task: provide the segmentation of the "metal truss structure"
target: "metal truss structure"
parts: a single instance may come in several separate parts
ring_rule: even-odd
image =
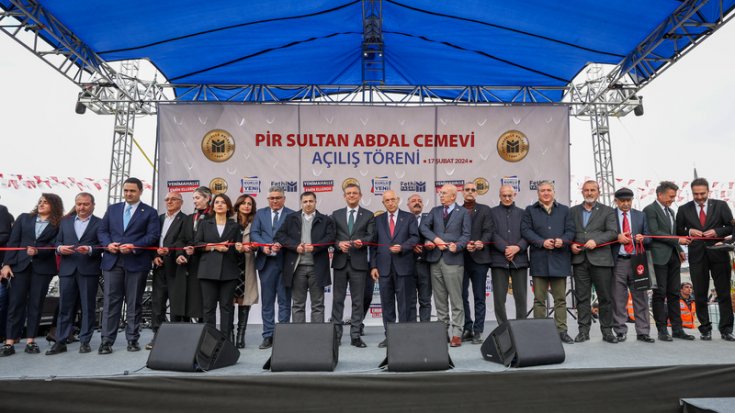
[[[209,102],[301,104],[347,104],[399,106],[424,105],[467,105],[562,104],[571,106],[571,116],[590,119],[595,160],[596,177],[601,186],[602,202],[611,203],[615,183],[608,121],[610,117],[624,116],[635,110],[642,111],[641,100],[636,94],[735,15],[725,9],[719,0],[686,0],[623,60],[604,74],[596,72],[583,81],[560,87],[469,85],[445,86],[403,86],[385,85],[384,50],[382,35],[382,0],[363,0],[362,85],[224,85],[174,84],[138,79],[136,70],[124,63],[121,70],[116,70],[34,0],[10,0],[14,8],[0,13],[0,29],[80,87],[79,102],[96,113],[116,115],[111,166],[109,203],[121,197],[121,183],[129,173],[134,115],[155,115],[158,103],[196,103]],[[707,19],[700,10],[705,6],[719,8],[715,19]]]

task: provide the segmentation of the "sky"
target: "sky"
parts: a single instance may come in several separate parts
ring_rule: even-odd
[[[615,174],[618,178],[659,181],[664,179],[678,181],[691,179],[696,166],[699,175],[714,181],[735,181],[733,118],[735,114],[735,75],[735,54],[731,51],[735,40],[735,25],[731,21],[641,91],[645,113],[642,117],[629,116],[609,119]],[[112,116],[97,115],[89,111],[82,116],[74,112],[79,88],[5,34],[0,33],[0,137],[1,147],[0,175],[14,174],[103,179],[108,178],[109,173],[114,120]],[[572,118],[570,122],[571,173],[578,179],[594,175],[592,144],[589,121]],[[14,215],[31,210],[42,190],[12,189],[0,187],[0,204],[5,204]],[[149,116],[136,118],[135,138],[152,159],[154,152],[157,118]],[[133,150],[132,175],[150,182],[154,171],[137,149]],[[64,199],[67,210],[71,207],[77,188],[55,190]],[[97,214],[101,215],[106,203],[106,191],[99,191],[97,202]],[[143,193],[143,201],[150,202],[151,190]]]

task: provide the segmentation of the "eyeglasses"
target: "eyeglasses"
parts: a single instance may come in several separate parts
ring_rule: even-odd
[[[270,201],[275,201],[280,200],[284,198],[283,196],[279,196],[275,197],[268,197],[267,200]]]
[[[477,189],[475,188],[464,188],[464,191],[467,192],[477,192]]]
[[[165,198],[164,200],[165,202],[178,201],[183,201],[183,199],[181,198]]]

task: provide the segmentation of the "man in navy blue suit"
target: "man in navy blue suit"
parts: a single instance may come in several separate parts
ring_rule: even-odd
[[[383,193],[383,203],[387,211],[375,219],[375,229],[378,246],[371,248],[371,275],[374,281],[379,281],[383,321],[384,327],[396,321],[396,302],[398,306],[398,322],[415,322],[415,316],[411,321],[410,314],[411,296],[416,294],[416,287],[414,281],[415,268],[413,248],[418,242],[418,230],[416,219],[413,214],[398,209],[400,200],[394,191],[388,190]],[[387,338],[378,345],[382,348],[387,346]]]
[[[282,281],[283,257],[280,244],[274,242],[274,236],[287,216],[294,211],[285,207],[285,196],[283,188],[274,186],[269,189],[267,200],[270,205],[257,211],[251,229],[251,242],[269,245],[260,247],[256,259],[256,263],[261,285],[261,297],[263,328],[263,341],[260,345],[259,349],[266,349],[271,347],[275,321],[275,302],[277,296],[278,302],[278,308],[279,322],[284,323],[289,322],[291,310],[291,289],[284,286]]]
[[[70,336],[77,300],[80,299],[82,312],[81,330],[79,335],[80,343],[79,353],[89,353],[91,349],[89,343],[94,330],[96,298],[100,273],[101,250],[92,248],[99,245],[97,232],[101,219],[93,215],[95,205],[93,195],[82,191],[75,198],[75,205],[74,212],[62,219],[56,241],[57,253],[60,257],[59,279],[60,293],[59,311],[56,334],[58,339],[45,355],[54,355],[67,351],[65,338]]]
[[[621,188],[615,192],[616,214],[619,232],[618,239],[619,245],[613,245],[613,254],[614,262],[612,292],[613,314],[613,329],[619,341],[626,341],[628,328],[626,324],[628,317],[627,311],[628,291],[630,290],[634,311],[637,340],[651,344],[656,341],[650,335],[650,318],[647,291],[636,290],[633,286],[634,276],[631,260],[632,256],[643,251],[637,251],[638,245],[642,243],[646,246],[650,244],[650,238],[643,237],[648,233],[648,226],[645,216],[642,211],[631,209],[634,192],[627,188]]]
[[[150,270],[155,251],[141,248],[157,246],[160,235],[160,226],[156,210],[140,201],[143,188],[142,183],[139,179],[131,177],[124,182],[123,191],[125,202],[110,205],[101,222],[98,232],[99,242],[107,248],[102,257],[101,267],[103,271],[104,283],[104,306],[102,322],[102,342],[99,349],[99,354],[110,354],[117,335],[117,331],[120,320],[123,298],[126,305],[126,335],[128,351],[139,351],[140,324],[142,312],[141,303],[147,275]]]

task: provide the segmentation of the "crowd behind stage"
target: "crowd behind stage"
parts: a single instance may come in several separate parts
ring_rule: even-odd
[[[547,318],[549,306],[561,341],[569,345],[588,341],[593,316],[592,291],[596,291],[595,309],[604,341],[613,344],[627,340],[627,321],[635,319],[635,339],[644,343],[697,339],[684,330],[697,324],[701,341],[714,339],[707,302],[711,278],[720,317],[714,317],[721,340],[734,341],[731,289],[733,215],[727,203],[710,198],[709,182],[699,177],[690,183],[693,199],[674,212],[671,207],[679,187],[665,180],[656,187],[656,199],[641,211],[632,208],[633,191],[625,187],[615,191],[615,208],[598,203],[599,187],[595,181],[583,182],[581,203],[571,207],[557,202],[553,182],[543,181],[537,186],[538,201],[522,208],[515,204],[516,191],[511,185],[498,188],[499,203],[493,207],[476,202],[477,188],[471,181],[461,188],[448,184],[438,190],[440,205],[424,212],[421,194],[410,195],[403,210],[397,193],[389,189],[381,195],[385,211],[377,214],[362,207],[360,185],[349,183],[343,187],[344,207],[327,214],[316,209],[317,195],[311,191],[300,194],[298,212],[285,207],[285,189],[275,186],[268,189],[267,206],[258,209],[253,195],[241,195],[233,202],[228,196],[200,186],[191,194],[195,212],[189,215],[182,213],[183,194],[172,191],[165,196],[165,210],[159,212],[139,200],[144,189],[140,180],[131,177],[123,183],[124,202],[110,205],[102,218],[94,216],[95,200],[89,192],[77,193],[72,209],[65,213],[60,196],[44,192],[33,209],[15,218],[0,205],[0,335],[4,340],[0,356],[13,356],[16,344],[25,338],[24,352],[34,354],[42,352],[36,341],[43,304],[51,279],[58,274],[60,294],[55,343],[45,351],[46,356],[66,352],[69,342],[79,340],[79,353],[91,353],[90,341],[95,330],[95,303],[102,276],[103,294],[99,354],[112,354],[124,307],[126,351],[139,351],[143,291],[152,269],[152,328],[156,333],[164,322],[200,322],[216,325],[219,310],[220,331],[239,348],[244,348],[249,308],[260,301],[263,324],[261,349],[272,348],[275,323],[305,323],[308,317],[311,323],[333,323],[339,344],[346,333],[352,346],[364,348],[364,319],[378,282],[383,323],[429,322],[433,311],[446,326],[449,346],[483,343],[486,307],[486,278],[491,276],[494,309],[498,324],[508,320],[505,304],[511,285],[516,319],[527,317],[527,286],[532,285],[534,318]],[[573,339],[567,332],[567,278],[573,277],[579,332]],[[681,284],[681,263],[688,258],[691,283]],[[325,314],[325,286],[333,290],[331,314]],[[81,311],[78,335],[71,325]],[[348,290],[351,306],[344,309]],[[651,312],[656,330],[651,333]],[[155,347],[155,338],[144,347]]]

